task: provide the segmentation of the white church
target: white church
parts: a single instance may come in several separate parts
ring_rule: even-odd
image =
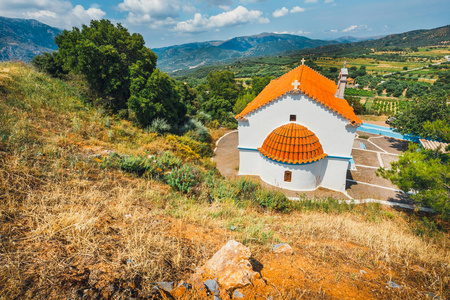
[[[271,185],[295,191],[309,191],[322,187],[337,191],[345,192],[347,170],[351,159],[351,152],[357,127],[363,122],[355,115],[353,109],[344,98],[344,92],[347,81],[348,71],[345,67],[340,70],[338,85],[305,65],[302,59],[302,65],[269,83],[261,93],[236,117],[238,121],[239,148],[239,175],[258,175],[262,180]]]

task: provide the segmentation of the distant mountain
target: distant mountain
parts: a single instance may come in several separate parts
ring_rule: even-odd
[[[258,35],[238,37],[223,41],[212,41],[179,45],[161,48],[152,49],[158,56],[158,67],[165,71],[173,71],[183,69],[192,69],[201,66],[216,64],[238,58],[263,56],[281,54],[307,48],[315,48],[315,47],[339,43],[335,41],[314,40],[301,36],[286,34],[264,33]]]
[[[450,25],[427,30],[416,30],[398,34],[391,34],[375,40],[369,40],[353,43],[344,43],[321,46],[314,49],[315,50],[303,49],[291,54],[294,56],[300,56],[310,54],[343,55],[348,55],[354,53],[358,53],[362,51],[370,52],[370,49],[380,49],[392,47],[398,47],[402,48],[407,47],[420,47],[427,46],[448,45],[450,42]]]
[[[363,41],[373,40],[381,38],[385,36],[386,35],[382,35],[382,36],[366,37],[362,37],[344,36],[331,40],[339,43],[353,43]]]
[[[51,52],[57,49],[57,47],[54,42],[55,36],[62,31],[61,30],[44,24],[32,19],[19,19],[0,17],[0,61],[15,60],[20,60],[28,62],[36,55],[42,54],[44,52]]]

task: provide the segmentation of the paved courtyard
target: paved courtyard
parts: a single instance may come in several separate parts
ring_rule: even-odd
[[[358,132],[353,146],[352,155],[355,162],[356,170],[348,171],[346,191],[349,196],[355,199],[372,199],[385,200],[397,202],[408,202],[404,193],[400,192],[396,186],[390,183],[390,181],[376,175],[375,172],[380,167],[390,168],[390,163],[397,160],[400,153],[406,150],[409,142],[392,138],[370,134],[363,132]],[[239,168],[238,137],[238,132],[234,131],[229,133],[219,140],[215,154],[214,160],[219,171],[226,177],[230,178],[237,177]],[[337,192],[322,188],[312,192],[298,192],[287,190],[282,190],[290,197],[297,197],[304,194],[309,198],[318,197],[332,197],[338,199],[348,199],[348,197],[342,193]],[[250,176],[268,188],[278,189],[263,182],[262,182],[258,176]]]

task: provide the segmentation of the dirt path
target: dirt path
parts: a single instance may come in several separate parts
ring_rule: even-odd
[[[359,132],[360,134],[369,135],[369,139],[356,138],[353,147],[352,155],[356,166],[356,170],[348,171],[346,191],[348,195],[323,188],[319,188],[311,192],[299,192],[277,188],[264,182],[257,176],[248,176],[259,182],[266,188],[279,190],[285,193],[289,197],[300,197],[304,196],[308,198],[321,197],[331,197],[337,199],[349,199],[349,197],[356,199],[372,199],[387,200],[393,202],[409,202],[405,194],[398,191],[398,188],[389,181],[376,175],[376,170],[380,167],[390,168],[390,163],[398,159],[398,154],[407,149],[408,142],[392,138],[368,134]],[[221,174],[228,178],[234,178],[238,177],[239,164],[238,137],[238,132],[234,131],[226,134],[218,141],[214,159],[217,168]]]

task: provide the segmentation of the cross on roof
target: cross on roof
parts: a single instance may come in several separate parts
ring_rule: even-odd
[[[294,85],[294,90],[298,90],[298,88],[300,84],[300,81],[299,83],[297,79],[293,82],[292,83],[293,87]]]
[[[344,69],[346,66],[346,61],[344,61]]]
[[[302,65],[304,65],[305,59],[303,57],[301,61],[302,63]]]

